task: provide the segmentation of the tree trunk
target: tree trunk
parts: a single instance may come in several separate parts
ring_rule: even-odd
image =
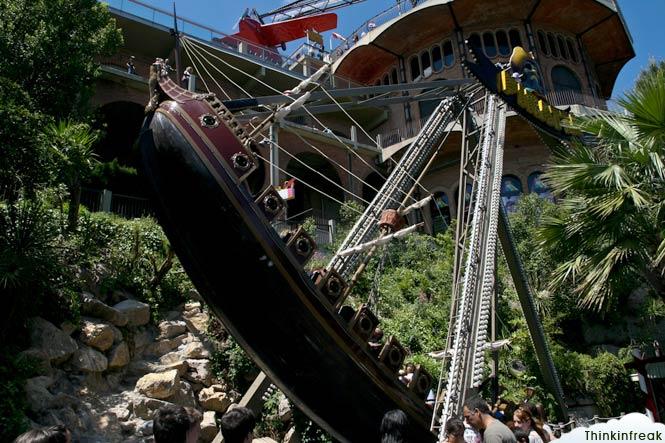
[[[80,204],[81,194],[81,184],[75,184],[70,187],[70,199],[68,213],[68,232],[74,232],[78,225],[78,217]]]

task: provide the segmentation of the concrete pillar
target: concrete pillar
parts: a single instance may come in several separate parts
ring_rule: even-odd
[[[107,213],[111,212],[112,191],[105,189],[102,192],[101,199],[101,203],[100,208],[102,212],[107,212]]]

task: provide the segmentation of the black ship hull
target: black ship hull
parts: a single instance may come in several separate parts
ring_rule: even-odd
[[[258,207],[250,194],[212,147],[197,141],[195,133],[177,116],[185,112],[174,102],[160,105],[159,111],[148,115],[139,140],[146,174],[153,188],[158,218],[189,276],[214,313],[261,369],[297,406],[340,441],[361,442],[378,441],[380,423],[385,412],[400,408],[410,417],[412,441],[433,442],[436,436],[428,430],[431,411],[418,396],[407,390],[394,373],[368,351],[366,342],[355,335],[325,299]]]

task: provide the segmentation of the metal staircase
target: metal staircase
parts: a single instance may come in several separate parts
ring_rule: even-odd
[[[336,255],[331,260],[326,269],[333,269],[343,277],[348,280],[352,277],[368,252],[362,251],[347,255],[341,255],[339,251],[344,251],[375,239],[380,234],[378,221],[385,209],[395,209],[401,206],[415,183],[417,177],[434,154],[462,109],[462,101],[458,96],[442,101],[435,110],[425,124],[407,152],[395,167],[392,173],[365,211],[350,231]]]

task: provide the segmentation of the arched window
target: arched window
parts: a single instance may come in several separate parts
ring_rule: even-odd
[[[506,32],[502,30],[496,31],[496,38],[498,50],[498,54],[505,56],[510,55],[510,46]]]
[[[556,40],[553,34],[552,33],[548,33],[547,35],[547,39],[549,44],[549,48],[553,57],[559,57],[559,55],[557,47]]]
[[[528,184],[529,193],[536,193],[539,197],[544,198],[551,201],[555,201],[551,193],[548,188],[544,183],[541,178],[543,172],[537,171],[529,175],[527,180]]]
[[[440,46],[436,45],[436,46],[432,47],[432,66],[434,71],[437,72],[441,71],[443,68],[443,61]]]
[[[570,58],[576,63],[578,62],[577,52],[576,52],[574,43],[572,39],[568,38],[566,41]]]
[[[391,80],[392,84],[397,84],[399,83],[398,79],[397,70],[396,68],[393,68],[391,72]]]
[[[483,35],[483,39],[484,49],[487,56],[491,58],[495,57],[497,54],[496,42],[495,41],[493,32],[485,32]]]
[[[540,49],[545,56],[549,55],[549,50],[548,50],[546,38],[544,32],[539,30],[538,32],[537,32]]]
[[[432,230],[434,235],[445,232],[450,224],[451,219],[448,196],[442,192],[436,192],[433,197],[430,203],[430,212],[432,220]]]
[[[420,57],[421,61],[421,67],[423,75],[424,77],[428,74],[427,70],[432,67],[431,66],[431,64],[429,51],[425,50],[427,51],[422,52]],[[429,73],[431,73],[431,69],[429,71]]]
[[[511,175],[502,176],[501,185],[501,199],[507,212],[515,212],[517,204],[522,193],[522,186],[518,177]]]
[[[444,64],[447,68],[453,66],[454,62],[454,55],[452,42],[450,40],[446,40],[443,44],[443,54]]]
[[[472,48],[482,48],[482,42],[479,34],[475,33],[474,33],[470,35],[468,39],[470,44]]]
[[[572,70],[562,65],[557,65],[552,70],[552,80],[553,86],[555,91],[561,91],[566,90],[580,92],[581,94],[581,84],[579,80]]]
[[[518,30],[516,29],[511,29],[509,32],[510,43],[513,48],[517,46],[523,47],[522,46],[522,42],[520,34]]]
[[[413,56],[410,60],[410,66],[411,80],[414,81],[419,77],[421,73],[420,68],[419,60],[417,56]]]
[[[567,60],[568,58],[566,46],[565,42],[562,36],[557,36],[558,45],[560,54],[561,54],[561,57]]]
[[[374,198],[385,182],[385,179],[381,175],[376,172],[372,172],[367,176],[365,177],[364,182],[362,189],[362,196],[364,200],[371,202]]]
[[[389,76],[387,73],[383,78],[383,85],[389,85]]]

